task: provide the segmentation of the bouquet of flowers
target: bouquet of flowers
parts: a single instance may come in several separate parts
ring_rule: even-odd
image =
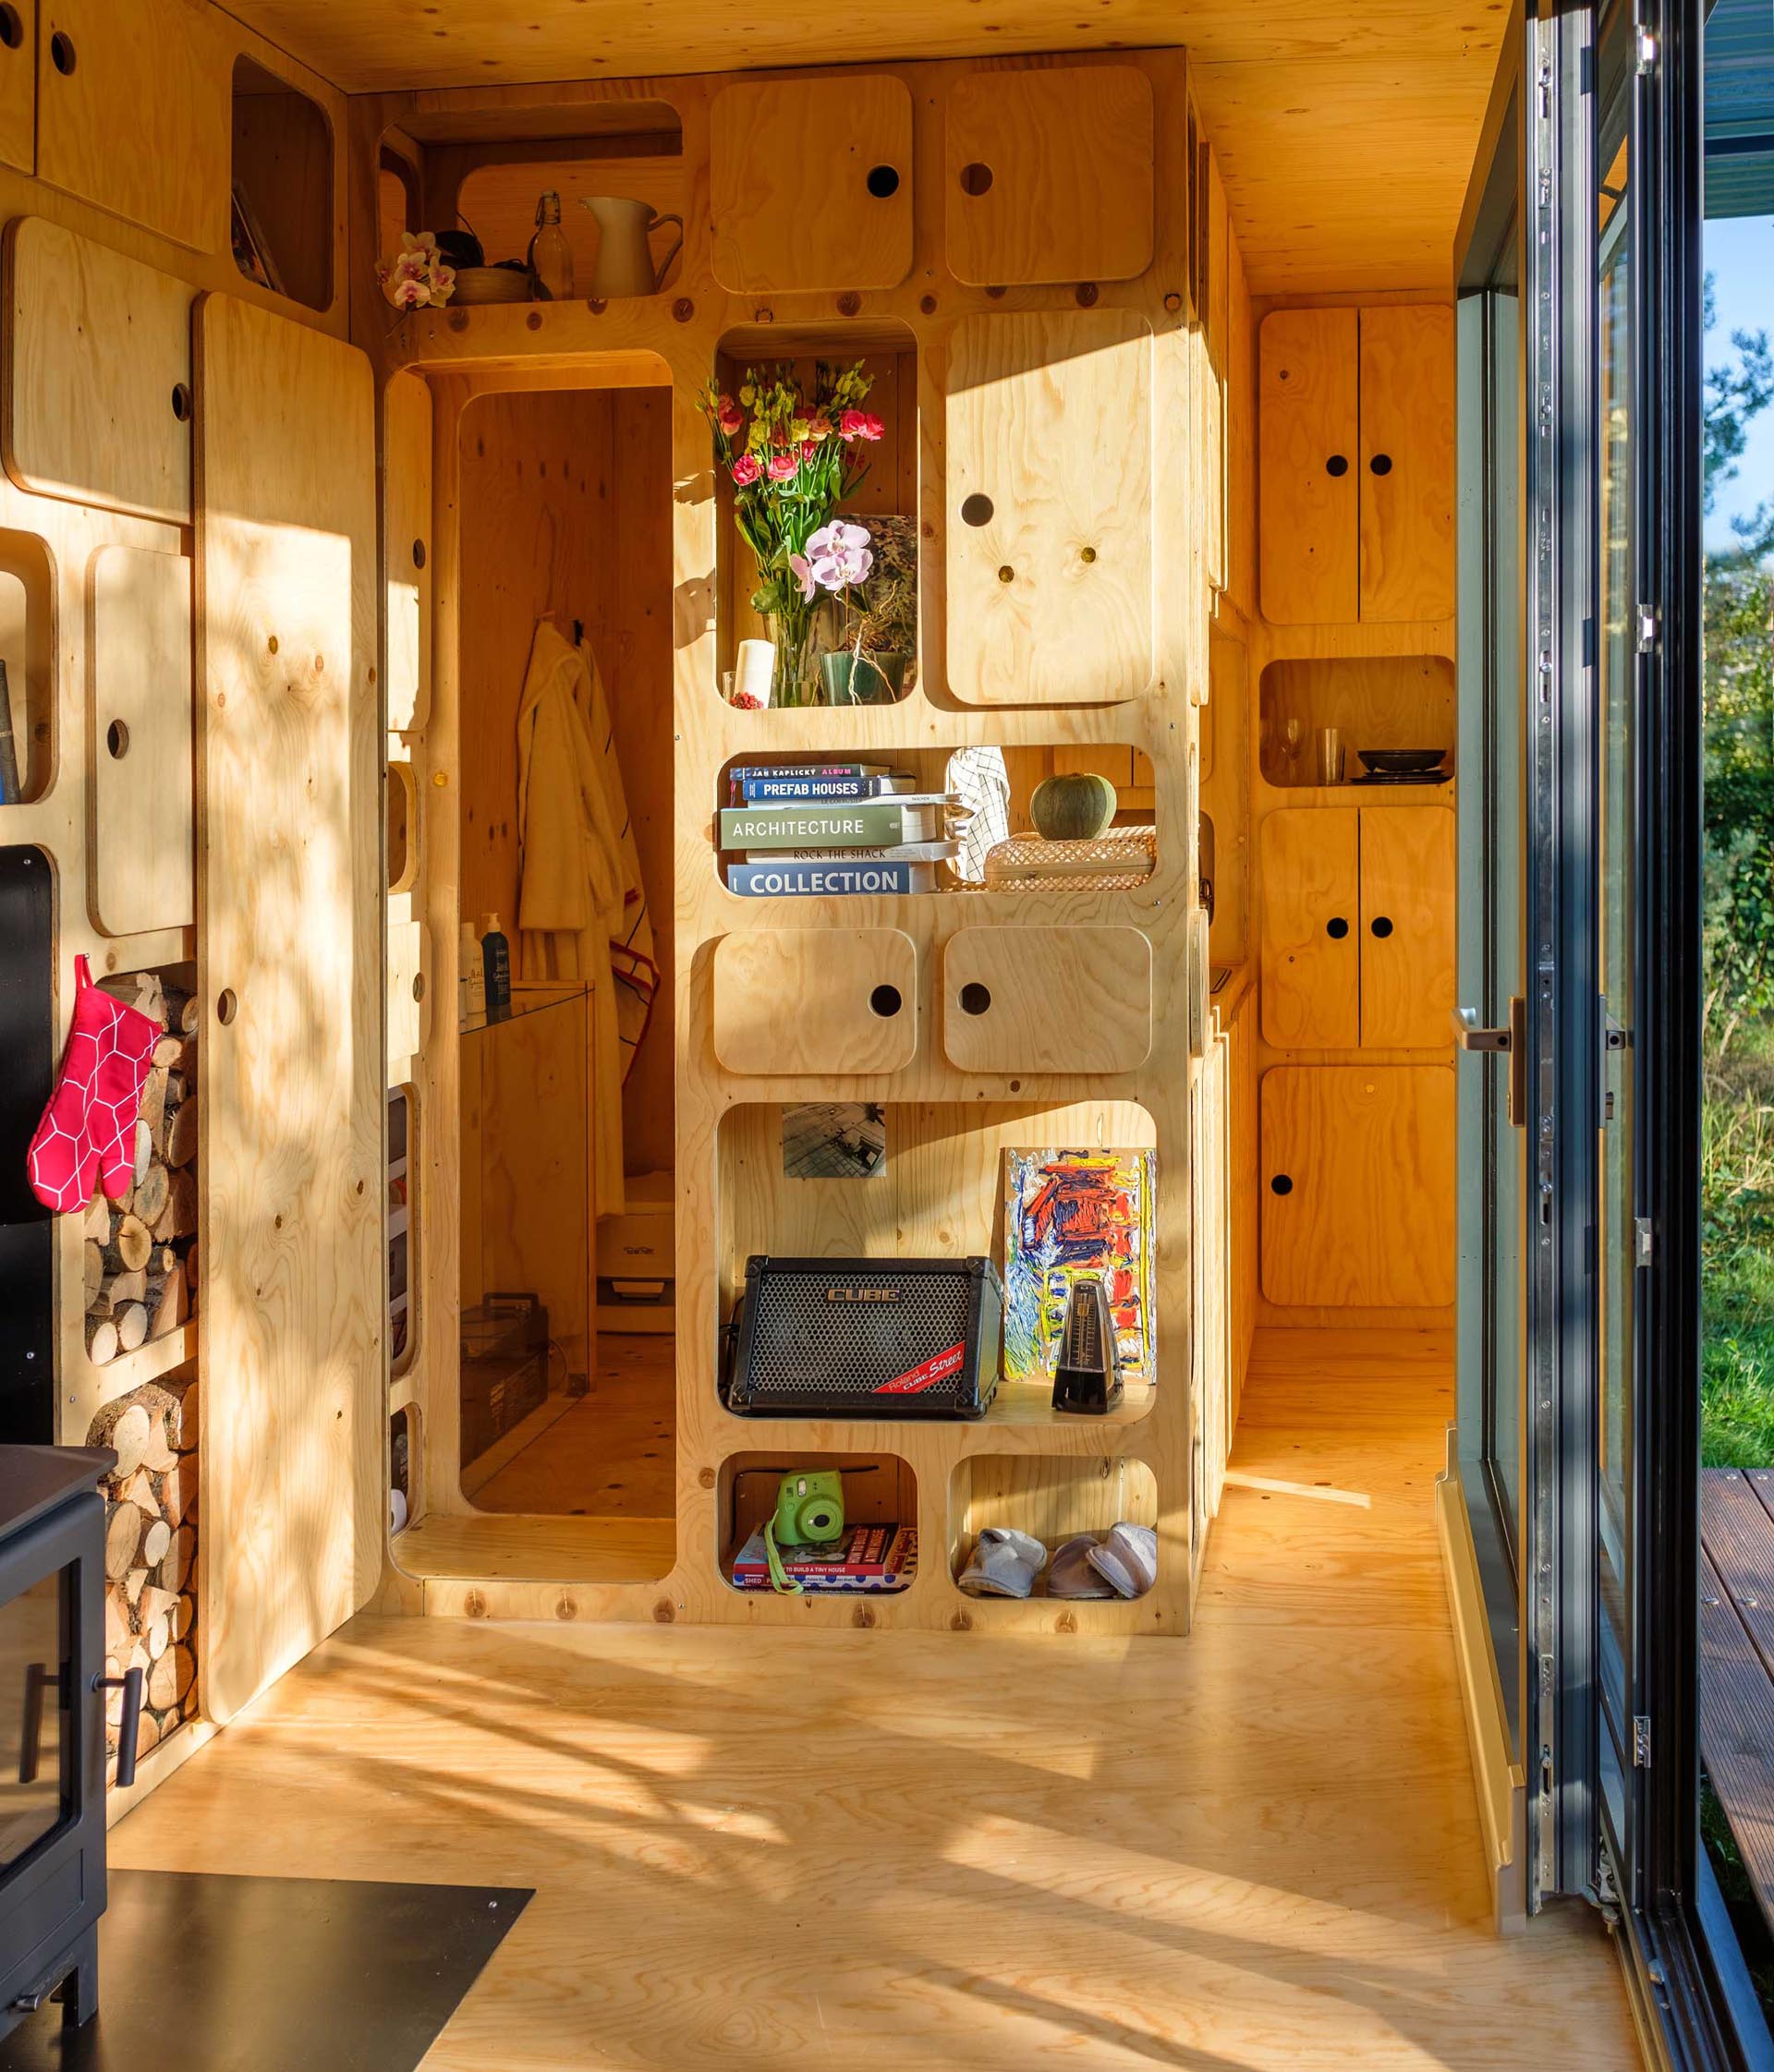
[[[377,277],[385,299],[399,311],[447,303],[454,290],[456,273],[439,249],[434,233],[403,233],[401,250],[391,259],[377,263]]]
[[[868,473],[867,449],[884,435],[881,419],[862,408],[873,385],[859,361],[845,369],[819,364],[813,398],[807,397],[792,368],[747,369],[736,398],[710,384],[699,400],[713,433],[716,460],[734,486],[735,524],[759,571],[751,603],[766,621],[775,650],[772,703],[797,705],[813,701],[809,650],[820,591],[849,590],[868,574],[867,532],[856,525],[842,526],[843,541],[832,529],[838,507]],[[861,533],[859,547],[846,537]]]

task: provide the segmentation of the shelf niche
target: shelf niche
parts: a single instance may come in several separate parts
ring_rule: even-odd
[[[713,378],[718,388],[736,398],[748,367],[765,374],[780,365],[791,366],[809,401],[814,396],[820,364],[838,370],[862,360],[875,382],[864,407],[883,420],[884,436],[872,449],[868,473],[840,507],[840,515],[867,526],[874,519],[893,515],[907,518],[917,534],[919,469],[917,340],[908,327],[885,320],[835,329],[790,325],[746,325],[724,335],[717,349]],[[734,487],[724,471],[717,470],[717,691],[727,685],[742,639],[766,637],[765,625],[750,602],[757,582],[756,563],[736,531],[734,517]],[[901,691],[902,702],[918,682],[918,657],[915,657]]]
[[[0,697],[0,731],[9,737],[9,746],[0,740],[0,807],[34,802],[47,792],[54,765],[55,653],[52,620],[54,580],[47,547],[36,535],[0,529],[0,661],[5,667],[5,691]]]
[[[1136,1457],[1106,1454],[1096,1458],[1059,1458],[1036,1455],[977,1453],[962,1457],[950,1475],[948,1557],[952,1576],[958,1581],[971,1557],[978,1534],[987,1528],[1010,1528],[1031,1535],[1046,1545],[1051,1559],[1037,1578],[1032,1595],[1046,1598],[1051,1555],[1070,1537],[1086,1532],[1102,1539],[1117,1522],[1156,1526],[1159,1513],[1157,1482],[1150,1466]],[[1002,1601],[989,1596],[974,1601],[987,1605]]]
[[[1279,788],[1318,788],[1318,736],[1326,726],[1339,729],[1344,752],[1344,783],[1364,775],[1359,750],[1443,748],[1441,769],[1452,770],[1456,731],[1454,664],[1445,657],[1417,656],[1276,660],[1264,669],[1260,682],[1260,769],[1265,782]],[[1298,724],[1297,748],[1290,757],[1287,737],[1289,722]]]
[[[1117,783],[1118,808],[1106,835],[1155,827],[1153,772],[1146,755],[1129,745],[1103,744],[1086,747],[1065,745],[1009,745],[1002,749],[1009,789],[1008,834],[1013,838],[1036,834],[1029,806],[1036,788],[1051,776],[1089,772],[1107,775]],[[911,773],[920,794],[943,790],[952,749],[896,748],[788,753],[766,748],[731,757],[721,770],[710,826],[714,868],[723,886],[728,883],[728,867],[744,862],[745,851],[722,848],[719,811],[733,803],[730,784],[738,769],[796,769],[814,764],[857,761]],[[952,866],[939,866],[933,892],[978,891],[983,887],[960,877]],[[825,895],[783,894],[823,913]],[[872,802],[834,800],[833,806]],[[756,903],[754,895],[743,895],[748,907]]]
[[[232,157],[236,262],[243,275],[311,309],[325,310],[334,300],[334,137],[325,110],[282,78],[243,55],[236,60],[233,77]],[[259,272],[242,243],[242,229],[257,251]]]
[[[781,1450],[731,1454],[722,1462],[717,1485],[719,1568],[726,1586],[745,1595],[769,1595],[774,1593],[743,1590],[733,1579],[733,1564],[752,1533],[774,1514],[780,1480],[785,1473],[842,1471],[845,1525],[887,1523],[916,1526],[918,1518],[917,1477],[909,1465],[896,1455],[796,1452]],[[910,1585],[917,1570],[915,1558],[891,1591],[820,1591],[809,1585],[804,1594],[854,1597],[865,1604],[873,1596],[895,1594]]]
[[[848,1103],[815,1099],[805,1103],[753,1102],[735,1105],[722,1117],[718,1143],[720,1220],[717,1240],[723,1319],[737,1309],[749,1256],[867,1258],[990,1256],[1002,1267],[1004,1257],[1004,1151],[1011,1148],[1150,1148],[1157,1143],[1153,1118],[1136,1101],[1097,1099],[1075,1102]],[[1002,1382],[983,1424],[1042,1424],[1075,1431],[1092,1421],[1052,1410],[1046,1382]],[[1187,1318],[1157,1316],[1158,1368],[1186,1387]],[[1109,1426],[1138,1422],[1152,1408],[1156,1388],[1131,1383]],[[820,1136],[836,1148],[830,1157],[819,1157]]]

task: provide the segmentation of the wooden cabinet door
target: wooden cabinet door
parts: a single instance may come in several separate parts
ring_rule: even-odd
[[[1354,308],[1275,310],[1262,321],[1259,348],[1259,531],[1261,605],[1264,615],[1276,624],[1353,622],[1359,613],[1359,321]]]
[[[1260,840],[1261,903],[1260,968],[1263,1036],[1276,1048],[1355,1048],[1360,1041],[1359,811],[1355,808],[1276,810],[1262,820]]]
[[[1444,304],[1367,308],[1360,311],[1360,616],[1372,622],[1449,618],[1454,612],[1454,362],[1452,309]]]
[[[1152,507],[1151,333],[1144,319],[1125,311],[1098,310],[968,316],[954,327],[946,369],[947,687],[967,704],[1020,706],[1113,702],[1145,694],[1154,676]]]
[[[4,393],[0,394],[0,448],[7,475],[28,491],[187,525],[192,518],[191,289],[183,282],[38,217],[23,217],[8,225],[5,242],[6,352]]]
[[[1361,1044],[1373,1048],[1442,1048],[1451,1041],[1451,1014],[1455,1003],[1455,815],[1448,806],[1364,808],[1360,815],[1360,942]]]
[[[948,267],[958,280],[978,286],[1125,280],[1143,273],[1152,261],[1154,216],[1153,95],[1147,75],[1129,66],[973,73],[959,79],[949,96],[944,135],[944,227]]]
[[[712,966],[713,1048],[720,1064],[731,1072],[767,1076],[789,1073],[872,1073],[896,1071],[910,1063],[917,1048],[917,953],[911,938],[889,927],[737,929],[715,945]]]
[[[227,249],[231,143],[231,69],[213,9],[199,0],[41,0],[37,36],[37,177],[193,249],[214,252]]]
[[[1134,1071],[1146,1061],[1152,1046],[1153,964],[1150,939],[1136,927],[986,925],[960,928],[945,944],[942,963],[942,1046],[951,1063],[966,1072],[1115,1073]]]
[[[1263,1293],[1277,1304],[1395,1307],[1442,1306],[1454,1298],[1454,1074],[1449,1066],[1380,1067],[1276,1067],[1263,1076],[1260,1094],[1261,1266]]]
[[[711,107],[710,189],[713,272],[723,286],[735,293],[893,287],[906,278],[913,258],[911,97],[904,82],[886,74],[840,79],[808,79],[729,85],[717,95]]]
[[[202,1710],[223,1724],[365,1603],[380,1578],[387,1522],[383,1215],[383,966],[374,389],[369,360],[343,342],[229,297],[209,294],[197,310],[198,990],[206,1013],[198,1049],[202,1126],[199,1235],[204,1272],[200,1569]]]
[[[35,91],[36,0],[11,0],[11,6],[0,14],[0,162],[29,174],[33,171],[35,160]]]

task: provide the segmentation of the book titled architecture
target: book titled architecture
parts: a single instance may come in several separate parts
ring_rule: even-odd
[[[723,808],[719,815],[719,847],[729,852],[880,849],[940,839],[945,834],[947,815],[956,802],[951,794],[916,794],[894,797],[843,803],[757,806]]]

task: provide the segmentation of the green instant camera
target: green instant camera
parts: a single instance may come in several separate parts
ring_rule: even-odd
[[[841,1470],[784,1473],[779,1484],[775,1512],[765,1527],[766,1552],[772,1586],[779,1593],[800,1594],[803,1585],[788,1577],[782,1565],[778,1548],[832,1544],[842,1537],[845,1526]]]
[[[829,1544],[840,1538],[844,1531],[844,1509],[841,1471],[832,1470],[784,1474],[779,1485],[772,1533],[780,1547]]]

